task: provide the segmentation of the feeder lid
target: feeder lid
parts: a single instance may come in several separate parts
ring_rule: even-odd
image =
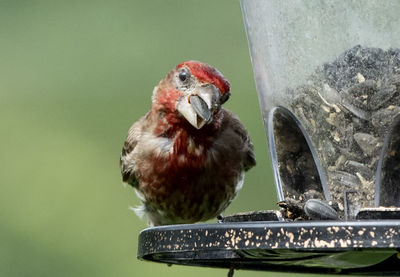
[[[349,221],[306,221],[284,222],[277,211],[266,211],[239,214],[223,218],[219,223],[209,224],[193,224],[162,226],[148,228],[142,231],[139,236],[138,258],[145,260],[174,264],[198,266],[289,272],[310,273],[359,274],[397,276],[400,272],[399,260],[400,236],[400,219],[377,219]]]

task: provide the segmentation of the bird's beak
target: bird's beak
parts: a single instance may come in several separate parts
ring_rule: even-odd
[[[179,102],[177,106],[177,110],[182,114],[189,123],[198,129],[202,128],[205,124],[212,121],[212,116],[214,111],[218,108],[219,104],[219,91],[214,85],[210,84],[200,84],[192,91],[183,97]]]

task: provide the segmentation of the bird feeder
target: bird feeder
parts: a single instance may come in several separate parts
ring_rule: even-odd
[[[400,118],[400,1],[307,1],[281,1],[241,0],[241,4],[261,110],[268,140],[280,210],[239,214],[223,218],[220,223],[154,227],[142,231],[139,237],[139,258],[173,264],[294,272],[312,272],[345,274],[400,275],[400,269]]]

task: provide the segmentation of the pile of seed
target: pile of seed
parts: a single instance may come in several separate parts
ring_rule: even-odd
[[[306,130],[315,148],[322,167],[325,172],[329,191],[332,199],[343,205],[343,196],[345,191],[356,191],[348,195],[353,198],[348,200],[355,206],[352,212],[356,213],[361,207],[370,207],[374,205],[374,200],[376,173],[378,163],[385,137],[391,128],[396,116],[400,114],[400,49],[390,49],[386,51],[378,48],[365,48],[361,46],[356,46],[342,53],[334,62],[324,64],[311,75],[307,83],[294,89],[288,89],[288,108],[294,113]],[[306,165],[296,164],[301,168],[306,168]],[[396,160],[400,166],[400,154]],[[284,151],[277,148],[277,152]],[[298,158],[297,163],[302,161]],[[279,161],[285,163],[288,161]]]

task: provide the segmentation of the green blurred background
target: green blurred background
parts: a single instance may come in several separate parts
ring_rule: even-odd
[[[1,221],[0,276],[156,276],[160,273],[164,276],[226,276],[227,270],[164,265],[136,260],[138,233],[146,226],[146,222],[138,219],[127,207],[140,204],[132,189],[123,187],[119,171],[119,154],[129,126],[149,109],[152,89],[164,75],[178,63],[188,59],[195,59],[215,65],[232,83],[232,96],[226,107],[239,115],[251,134],[256,150],[258,165],[247,174],[244,188],[225,214],[243,211],[276,208],[276,198],[263,128],[239,3],[231,0],[218,1],[33,1],[12,0],[0,2],[0,116],[1,136],[0,147]],[[264,272],[238,271],[235,276],[259,276],[268,274]],[[285,276],[286,274],[271,273],[267,276]]]

